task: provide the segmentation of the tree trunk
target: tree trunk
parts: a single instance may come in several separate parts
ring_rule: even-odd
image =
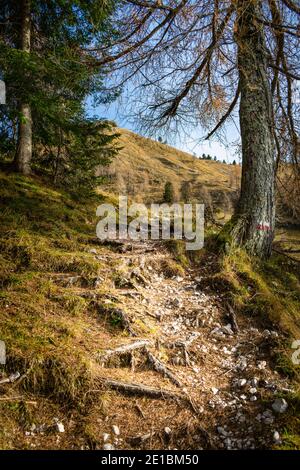
[[[274,142],[272,126],[272,102],[270,86],[267,75],[267,58],[262,25],[255,19],[261,17],[261,1],[255,0],[238,0],[238,18],[236,28],[236,39],[238,47],[238,63],[241,94],[240,105],[240,122],[242,146],[242,176],[240,200],[235,214],[233,218],[234,226],[232,233],[233,240],[237,245],[244,246],[250,254],[266,258],[270,255],[274,235],[275,213],[274,185],[275,175],[275,161]]]
[[[16,167],[18,171],[25,175],[30,174],[31,170],[30,163],[31,165],[32,151],[32,123],[31,108],[29,104],[25,102],[21,102],[19,109],[20,115],[18,129],[18,143],[15,161]],[[27,53],[30,53],[31,43],[31,0],[21,0],[21,31],[20,42],[21,50]]]

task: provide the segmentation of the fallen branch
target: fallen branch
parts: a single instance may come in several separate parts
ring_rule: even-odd
[[[38,402],[30,400],[26,400],[20,396],[16,396],[18,397],[0,397],[0,402],[13,401],[21,401],[27,404],[30,404],[36,406]]]
[[[0,380],[0,385],[8,383],[12,383],[21,378],[21,374],[18,372],[14,373],[13,373],[8,377]]]
[[[103,365],[110,359],[113,357],[118,356],[122,356],[122,355],[130,353],[139,349],[142,349],[151,344],[148,340],[140,340],[133,343],[127,344],[112,350],[107,350],[103,356],[99,355],[98,354],[99,362]]]
[[[133,395],[138,395],[147,396],[151,398],[162,399],[167,399],[182,400],[186,398],[174,392],[168,390],[155,388],[146,386],[142,384],[130,383],[122,382],[110,379],[104,379],[101,381],[103,385],[111,389],[128,394]]]
[[[290,249],[284,249],[283,252],[286,253],[294,254],[298,254],[300,253],[300,249],[288,248]]]
[[[180,394],[164,389],[159,389],[151,387],[146,386],[142,384],[130,383],[122,382],[111,379],[104,379],[100,379],[101,384],[110,389],[118,391],[125,394],[132,395],[145,396],[156,399],[169,399],[184,403],[197,415],[201,414],[189,396],[185,394]],[[100,390],[90,390],[89,393],[93,393],[100,392]]]
[[[156,371],[166,377],[173,383],[178,387],[182,387],[181,383],[170,370],[145,347],[144,350],[147,356],[149,362]]]
[[[136,404],[135,402],[135,407],[142,417],[144,419],[145,419],[145,415],[142,409],[137,402]]]
[[[286,257],[294,262],[300,263],[300,260],[297,259],[291,256],[290,256],[286,253],[282,251],[278,250],[273,247],[273,251],[277,253]]]

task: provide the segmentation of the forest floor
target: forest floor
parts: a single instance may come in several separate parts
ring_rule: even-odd
[[[262,315],[253,299],[264,300],[265,284],[249,272],[239,273],[242,290],[234,283],[233,274],[216,253],[205,250],[196,263],[180,265],[176,252],[165,244],[157,242],[116,241],[108,244],[95,239],[92,226],[82,208],[59,193],[43,187],[39,182],[18,177],[14,180],[2,174],[5,183],[5,219],[2,229],[2,258],[0,340],[6,341],[7,365],[0,370],[1,448],[56,449],[219,449],[294,448],[298,447],[299,415],[298,382],[290,371],[290,364],[279,367],[278,354],[282,361],[287,335],[278,321],[267,316],[267,309],[277,309],[278,299],[269,298],[263,307],[266,315]],[[287,290],[279,295],[284,298],[292,293],[299,302],[299,282],[291,266],[290,280],[283,279]],[[236,299],[246,299],[257,309],[242,309]],[[275,282],[274,267],[266,275]],[[61,206],[65,208],[58,220],[56,211]],[[277,278],[275,290],[282,289]],[[231,288],[240,296],[232,297]]]

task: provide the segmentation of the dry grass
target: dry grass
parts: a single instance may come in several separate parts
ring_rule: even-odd
[[[0,385],[0,449],[43,449],[94,448],[103,446],[102,433],[110,427],[105,417],[113,417],[119,411],[123,413],[122,421],[117,422],[123,429],[122,435],[129,438],[138,432],[144,419],[135,404],[138,403],[150,420],[165,420],[165,402],[140,398],[136,400],[128,399],[115,392],[105,390],[99,383],[99,377],[115,377],[119,380],[138,381],[158,387],[171,385],[157,374],[149,371],[142,360],[139,370],[133,374],[129,365],[116,369],[104,369],[96,362],[99,352],[116,347],[119,342],[128,340],[128,334],[109,313],[109,308],[118,306],[110,292],[117,273],[125,269],[118,256],[108,264],[101,260],[113,253],[109,248],[94,244],[96,223],[95,208],[98,202],[104,198],[103,194],[89,203],[74,201],[65,191],[57,191],[38,178],[27,178],[0,172],[0,191],[3,216],[0,237],[1,252],[0,261],[1,270],[0,283],[0,338],[5,342],[7,350],[7,364],[0,369],[1,378],[18,371],[22,377],[14,383]],[[137,313],[133,321],[133,327],[138,334],[153,337],[155,333],[152,324]],[[190,414],[184,407],[174,404],[167,409],[174,411],[179,424]],[[170,259],[169,264],[159,267],[172,275],[184,272],[182,267]],[[67,431],[60,436],[55,429],[53,418],[61,419]],[[156,436],[149,445],[153,447],[163,445],[164,436]],[[45,425],[45,431],[30,433],[33,425]],[[100,276],[103,281],[99,288],[94,288],[94,281]],[[90,252],[95,246],[100,259]],[[70,285],[68,280],[74,276],[77,281]],[[132,309],[128,305],[128,315],[134,316]],[[93,297],[82,296],[91,292]]]
[[[121,135],[120,142],[121,150],[108,169],[102,169],[103,174],[108,175],[110,181],[106,186],[106,197],[110,196],[114,199],[116,193],[126,194],[136,202],[152,203],[162,202],[165,182],[169,181],[173,184],[176,200],[184,201],[186,197],[183,190],[184,185],[189,185],[189,202],[196,202],[205,203],[206,207],[214,212],[215,218],[222,222],[226,222],[232,213],[239,193],[241,173],[241,165],[227,165],[219,162],[200,160],[189,154],[170,146],[136,134],[126,129],[118,129]],[[300,224],[299,216],[300,212],[300,198],[299,177],[287,164],[279,169],[277,182],[278,200],[277,207],[280,221]]]
[[[187,153],[181,151],[175,148],[138,135],[125,129],[121,129],[120,145],[123,147],[119,154],[114,160],[108,171],[104,169],[104,174],[110,175],[111,181],[107,186],[107,190],[113,193],[119,192],[133,197],[135,201],[149,203],[162,201],[165,183],[170,180],[174,187],[177,200],[183,200],[181,192],[183,183],[189,182],[191,189],[190,197],[192,201],[204,202],[209,205],[213,204],[215,208],[227,213],[232,211],[233,205],[239,185],[241,167],[228,165],[217,162],[200,160]]]
[[[167,407],[164,402],[141,398],[136,401],[99,387],[98,378],[104,374],[114,375],[120,380],[134,380],[158,386],[169,384],[143,366],[133,375],[130,368],[103,370],[97,362],[97,354],[105,349],[115,347],[121,337],[126,340],[129,335],[108,315],[101,315],[104,306],[116,306],[110,291],[118,273],[126,274],[116,255],[115,262],[105,263],[109,248],[97,245],[98,260],[90,251],[94,244],[96,220],[95,209],[100,201],[117,203],[115,196],[102,192],[90,203],[75,201],[64,191],[58,191],[39,179],[7,174],[0,172],[1,209],[3,213],[0,237],[1,254],[0,259],[0,338],[6,342],[8,357],[7,365],[0,369],[1,376],[18,371],[23,375],[17,383],[0,386],[0,411],[1,415],[0,448],[6,449],[49,448],[56,449],[96,447],[102,445],[100,432],[108,429],[107,416],[111,420],[118,414],[122,415],[122,426],[126,439],[138,433],[142,423],[164,423],[168,412],[178,432],[178,449],[200,444],[187,443],[187,433],[191,416],[187,410],[175,403]],[[240,252],[224,258],[219,281],[226,279],[235,303],[248,315],[264,315],[290,335],[300,335],[299,316],[299,276],[279,258],[263,265],[255,265]],[[169,242],[172,257],[156,268],[171,276],[184,274],[182,266],[189,264],[181,242]],[[166,148],[169,155],[158,155],[171,161],[170,147],[150,142],[154,159],[149,167],[162,183],[149,185],[158,196],[164,180],[155,154]],[[133,327],[141,335],[156,336],[151,321],[137,312]],[[196,159],[174,150],[179,159],[177,180],[179,185],[180,174],[189,175],[189,164]],[[213,186],[214,175],[210,172],[219,165],[213,162],[195,162],[202,165],[206,180]],[[168,446],[162,433],[146,444],[148,449]],[[53,428],[53,416],[66,423],[66,433],[59,437]],[[32,424],[46,423],[46,433],[28,437]],[[164,168],[168,168],[168,179],[174,174],[174,162],[160,161]],[[100,276],[104,280],[99,288],[93,289],[94,281]],[[82,297],[90,289],[97,293],[96,298]],[[69,276],[78,276],[78,282],[68,286]],[[145,167],[139,177],[148,169],[149,157],[145,156]],[[128,299],[128,313],[135,314]],[[214,187],[225,185],[219,178]],[[290,365],[281,362],[280,367],[287,369]],[[249,292],[245,285],[253,286]],[[131,145],[139,145],[132,139]],[[146,417],[141,416],[141,408]]]

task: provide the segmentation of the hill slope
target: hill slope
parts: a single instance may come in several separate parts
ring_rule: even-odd
[[[121,149],[109,168],[99,170],[101,174],[108,176],[108,183],[104,186],[108,192],[114,194],[126,194],[132,197],[136,202],[155,203],[162,202],[165,182],[171,181],[174,187],[176,200],[187,202],[202,202],[213,213],[215,218],[222,222],[227,220],[232,213],[239,194],[241,171],[241,166],[225,164],[213,161],[201,160],[187,153],[170,146],[139,135],[125,129],[119,129],[120,136],[119,141]],[[291,166],[282,164],[278,171],[277,186],[277,222],[284,225],[300,226],[300,179]]]
[[[291,355],[290,339],[285,347],[285,333],[299,339],[299,274],[296,264],[274,258],[266,263],[251,262],[240,250],[230,257],[218,258],[215,253],[202,251],[198,264],[179,264],[179,245],[153,242],[102,243],[95,238],[95,207],[104,200],[99,196],[88,201],[74,201],[67,192],[53,187],[45,180],[0,172],[0,208],[3,214],[0,230],[0,340],[6,344],[7,364],[0,367],[0,449],[126,449],[267,448],[273,447],[273,430],[279,430],[285,448],[299,448],[298,395],[287,395],[287,389],[296,386],[284,375],[279,375],[274,367],[279,364],[274,353]],[[255,418],[271,409],[275,396],[284,396],[289,404],[288,413],[275,415],[271,410],[272,426]],[[234,307],[238,328],[228,329],[229,318],[226,304],[230,301]],[[247,382],[244,399],[237,381],[245,377]],[[297,375],[293,364],[287,369],[286,361],[279,370]],[[256,400],[251,400],[250,387],[256,377]],[[228,440],[218,431],[218,427],[226,429]]]
[[[213,161],[200,160],[187,153],[165,144],[143,137],[125,129],[120,129],[120,137],[119,141],[122,148],[110,167],[102,172],[110,177],[110,183],[105,187],[109,191],[124,193],[134,197],[137,202],[161,202],[163,195],[165,182],[171,181],[174,187],[177,200],[185,200],[184,193],[188,191],[182,187],[188,185],[189,201],[203,202],[211,206],[214,211],[219,210],[231,212],[238,193],[241,169],[239,165],[228,165]]]

